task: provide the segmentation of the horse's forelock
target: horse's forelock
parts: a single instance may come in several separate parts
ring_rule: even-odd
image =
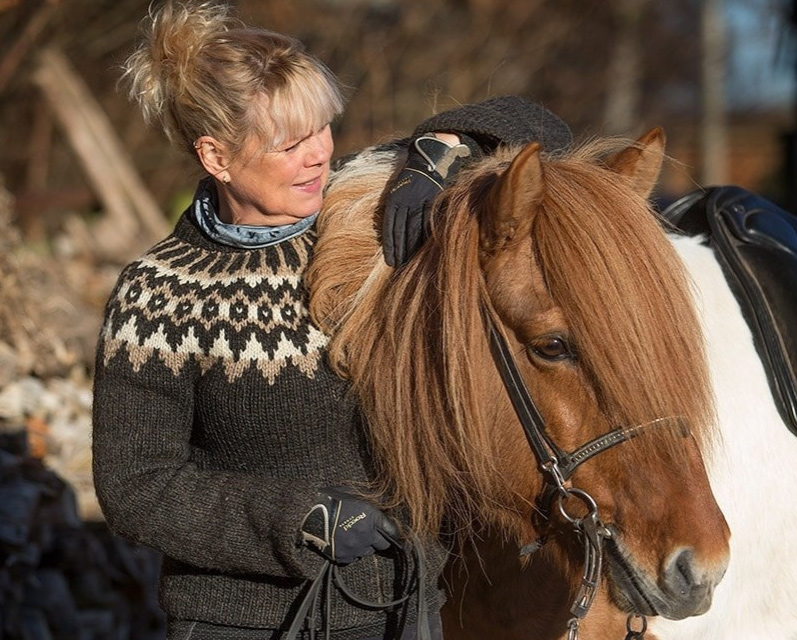
[[[552,163],[546,167],[546,199],[534,231],[535,247],[552,294],[573,328],[580,357],[590,373],[605,409],[622,427],[641,424],[664,417],[685,417],[700,441],[712,437],[714,420],[712,395],[699,322],[691,302],[689,277],[646,200],[629,189],[624,177],[602,168],[587,157]]]

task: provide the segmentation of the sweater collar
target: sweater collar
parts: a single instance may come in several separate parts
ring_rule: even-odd
[[[317,213],[292,224],[275,226],[241,225],[224,223],[217,216],[218,198],[215,185],[210,177],[201,180],[195,193],[192,205],[193,216],[201,230],[212,239],[222,244],[237,248],[252,249],[261,248],[277,244],[300,234],[309,228],[315,221]]]

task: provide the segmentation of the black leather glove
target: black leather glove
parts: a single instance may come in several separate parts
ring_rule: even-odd
[[[385,260],[389,266],[400,267],[417,251],[426,237],[431,203],[449,181],[472,155],[471,146],[464,144],[451,145],[431,135],[421,135],[410,142],[406,164],[393,181],[387,185],[382,232],[382,244]]]
[[[375,505],[354,495],[343,487],[330,487],[319,490],[317,502],[304,517],[299,530],[299,542],[314,549],[330,561],[343,565],[348,564],[379,551],[387,550],[392,545],[400,545],[398,529],[394,522]]]

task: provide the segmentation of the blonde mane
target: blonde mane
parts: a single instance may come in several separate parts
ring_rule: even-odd
[[[392,154],[372,150],[361,154],[333,176],[319,223],[319,239],[308,276],[313,319],[331,335],[330,360],[338,372],[351,379],[368,422],[379,473],[378,491],[409,510],[413,528],[422,533],[437,532],[445,517],[464,527],[474,518],[495,522],[505,517],[497,505],[515,503],[519,488],[506,486],[493,444],[497,427],[484,390],[496,388],[481,312],[490,307],[480,262],[479,224],[488,214],[485,195],[518,151],[505,150],[467,170],[445,194],[433,216],[433,233],[414,260],[396,272],[383,263],[378,237],[380,193],[395,164]],[[602,409],[618,426],[641,424],[666,416],[684,417],[699,437],[711,432],[712,404],[699,326],[690,301],[688,282],[678,259],[643,197],[636,195],[625,178],[607,169],[602,160],[618,148],[612,141],[596,141],[559,157],[544,158],[546,192],[530,238],[550,293],[566,317],[577,343],[579,362],[593,386]],[[521,428],[509,419],[509,429]]]

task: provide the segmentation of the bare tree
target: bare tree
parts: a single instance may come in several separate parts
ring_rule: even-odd
[[[639,125],[640,93],[642,89],[641,82],[640,29],[643,15],[649,4],[649,0],[615,0],[611,3],[617,24],[617,34],[609,63],[608,76],[610,80],[607,90],[604,118],[606,132],[610,134],[626,134]]]
[[[702,64],[702,108],[701,147],[702,164],[700,181],[705,185],[726,183],[728,179],[728,153],[725,92],[725,82],[727,73],[726,38],[723,0],[703,0],[702,19],[702,41],[703,45]]]

